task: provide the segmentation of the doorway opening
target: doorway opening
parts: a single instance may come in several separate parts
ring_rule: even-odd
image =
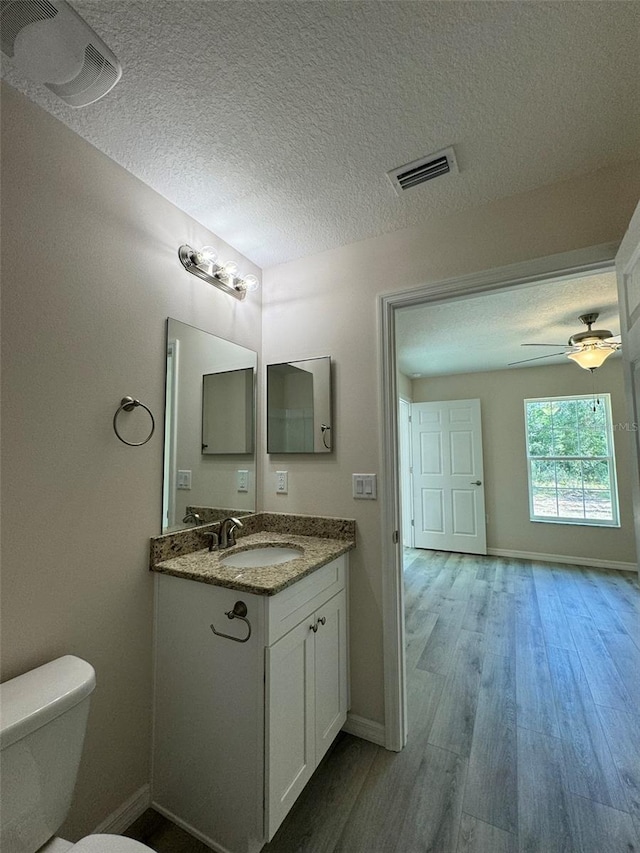
[[[400,534],[403,524],[399,454],[400,438],[399,403],[401,395],[397,353],[398,311],[419,306],[428,310],[487,294],[504,294],[535,290],[535,286],[560,286],[569,280],[611,272],[614,268],[615,245],[606,245],[582,251],[559,255],[459,278],[429,284],[411,291],[380,297],[382,423],[384,488],[382,496],[383,529],[390,534],[383,538],[383,560],[388,569],[384,574],[383,597],[386,745],[389,749],[400,750],[406,742],[408,728],[407,719],[407,685],[404,619],[403,538]]]

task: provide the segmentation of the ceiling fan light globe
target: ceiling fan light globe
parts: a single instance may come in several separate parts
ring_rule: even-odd
[[[584,347],[576,352],[571,353],[567,353],[567,357],[575,362],[581,367],[586,370],[592,370],[600,367],[609,356],[614,353],[616,349],[599,347],[594,345],[590,345]]]

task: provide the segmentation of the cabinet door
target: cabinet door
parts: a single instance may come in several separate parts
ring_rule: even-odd
[[[267,840],[271,840],[280,824],[311,776],[315,768],[314,645],[315,634],[312,629],[315,618],[311,615],[273,645],[266,649],[266,693],[267,697],[265,727],[266,743],[266,756],[265,829]]]
[[[347,711],[347,645],[346,594],[344,590],[316,611],[315,618],[318,629],[315,635],[315,759],[317,765],[346,721]]]

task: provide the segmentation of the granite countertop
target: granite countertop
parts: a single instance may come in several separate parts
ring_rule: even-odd
[[[211,552],[207,549],[201,549],[152,564],[152,571],[256,594],[272,596],[355,547],[355,539],[328,538],[262,530],[242,536],[234,547]],[[240,568],[222,565],[222,560],[232,554],[265,546],[290,547],[302,549],[302,556],[283,563],[267,567]]]

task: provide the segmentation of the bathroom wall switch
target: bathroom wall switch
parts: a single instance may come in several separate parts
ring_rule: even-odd
[[[248,470],[237,470],[237,492],[248,492]]]
[[[377,499],[377,474],[352,474],[352,486],[353,498],[358,499],[373,500]]]
[[[192,486],[192,470],[178,470],[177,475],[177,489],[186,490],[191,490]]]
[[[276,471],[276,493],[284,494],[288,493],[288,471]]]

